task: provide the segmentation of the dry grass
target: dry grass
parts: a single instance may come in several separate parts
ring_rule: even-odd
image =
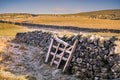
[[[105,37],[109,37],[114,36],[120,39],[120,34],[116,33],[106,32],[93,32],[88,34],[94,35],[93,34],[99,35]]]
[[[77,26],[83,28],[89,28],[104,29],[119,29],[120,31],[120,20],[114,20],[100,19],[91,19],[86,17],[78,16],[64,16],[66,17],[62,16],[40,16],[36,17],[24,18],[20,19],[22,18],[19,19],[19,18],[9,20],[9,21],[18,22],[24,22],[24,21],[37,24],[44,24],[53,25],[68,26]]]
[[[25,28],[12,24],[0,23],[0,36],[15,36],[17,32],[25,32],[27,30]]]
[[[6,37],[0,37],[0,52],[4,52],[5,49],[7,45],[7,41]]]
[[[0,65],[0,80],[26,80],[25,77],[26,76],[17,76],[9,72],[5,71],[5,67],[2,65]],[[8,44],[8,42],[6,41],[10,40],[9,37],[5,37],[4,36],[0,37],[0,61],[0,62],[4,60],[2,56],[1,55],[4,54],[5,51]]]
[[[24,78],[26,77],[22,76],[18,76],[11,74],[13,73],[2,71],[4,70],[0,70],[0,80],[28,80]]]
[[[11,24],[0,23],[0,62],[4,60],[1,55],[5,53],[3,52],[5,52],[8,45],[8,41],[11,41],[9,40],[13,39],[17,32],[21,32],[25,31],[25,29],[20,27],[21,26],[18,26]],[[4,71],[4,69],[5,67],[1,65],[0,66],[0,80],[26,80],[24,76],[17,76],[9,72]]]

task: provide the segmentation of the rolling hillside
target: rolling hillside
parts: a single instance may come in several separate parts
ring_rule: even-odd
[[[86,17],[95,16],[106,16],[119,17],[120,19],[120,9],[113,9],[109,10],[101,10],[88,12],[84,12],[71,14],[36,14],[22,13],[10,13],[0,14],[0,18],[7,17],[28,17],[41,16],[82,16]]]
[[[112,10],[103,10],[99,11],[87,12],[82,13],[70,14],[36,14],[38,15],[24,13],[4,14],[0,14],[0,20],[14,22],[26,23],[39,24],[53,25],[66,26],[70,26],[84,28],[88,28],[103,29],[113,29],[120,30],[120,9],[116,9]]]
[[[62,16],[83,16],[91,18],[105,19],[119,20],[120,20],[120,9],[116,9],[112,10],[102,10],[89,12],[85,12],[73,14],[66,14]]]

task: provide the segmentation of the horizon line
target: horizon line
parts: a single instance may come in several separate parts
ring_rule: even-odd
[[[21,12],[9,12],[3,13],[5,12],[1,13],[0,14],[35,14],[33,15],[42,14],[46,15],[44,14],[49,15],[50,14],[51,15],[55,15],[53,14],[57,15],[61,14],[59,15],[64,14],[72,14],[85,13],[92,12],[101,11],[105,11],[109,10],[107,11],[112,10],[120,10],[120,8],[115,8],[117,9],[101,9],[97,10],[85,11],[72,13],[33,13]]]

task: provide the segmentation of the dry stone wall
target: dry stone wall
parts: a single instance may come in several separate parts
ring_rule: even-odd
[[[70,66],[71,73],[75,74],[78,78],[79,77],[84,80],[100,80],[107,79],[109,80],[116,79],[120,78],[120,56],[115,54],[114,52],[115,48],[115,44],[114,43],[115,39],[116,38],[112,37],[108,40],[103,40],[103,38],[101,37],[95,36],[91,36],[87,37],[77,36],[76,38],[78,38],[79,40],[79,42],[75,51],[75,53],[72,59]],[[75,37],[73,38],[70,40],[75,39]]]
[[[32,31],[34,32],[21,33],[17,33],[16,36],[15,40],[13,40],[19,43],[24,43],[35,46],[44,47],[42,48],[46,51],[48,47],[50,42],[50,38],[52,37],[52,33],[45,32],[39,31]]]
[[[77,39],[80,41],[78,43],[74,54],[69,67],[68,70],[68,72],[74,74],[82,80],[119,80],[120,78],[120,56],[119,54],[115,54],[115,45],[114,43],[116,39],[115,37],[110,37],[112,38],[108,39],[107,40],[101,37],[92,35],[93,36],[87,36],[83,34],[81,35],[80,35],[68,37],[65,36],[61,37],[60,38],[65,41],[69,43],[69,44],[73,44],[76,38]],[[51,33],[44,32],[40,31],[33,31],[35,32],[22,33],[18,33],[16,36],[16,40],[14,41],[26,43],[34,46],[38,46],[43,47],[43,48],[46,52],[50,43],[50,38],[51,38],[53,34]]]

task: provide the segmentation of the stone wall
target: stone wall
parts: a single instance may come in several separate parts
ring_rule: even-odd
[[[15,40],[13,40],[19,43],[24,43],[34,46],[44,47],[42,48],[46,51],[48,47],[50,42],[50,38],[52,37],[52,33],[45,32],[39,31],[35,31],[33,32],[21,33],[17,33],[16,36]]]
[[[114,53],[115,47],[115,43],[114,45],[115,38],[113,37],[109,38],[111,39],[105,40],[101,37],[96,36],[84,37],[81,36],[77,39],[79,39],[79,42],[75,51],[75,54],[74,55],[71,63],[70,66],[71,73],[75,74],[78,78],[79,77],[84,80],[96,80],[111,79],[109,80],[113,79],[120,78],[120,56]]]
[[[68,72],[74,74],[82,80],[116,80],[120,79],[120,55],[116,54],[115,53],[115,46],[114,41],[116,40],[115,37],[111,37],[110,39],[105,39],[102,37],[97,36],[93,35],[91,36],[87,36],[83,34],[80,35],[68,37],[64,36],[60,38],[70,44],[73,44],[75,40],[76,39],[80,40],[79,41],[71,62],[69,67]],[[34,46],[38,46],[43,47],[43,48],[46,52],[50,43],[50,38],[51,38],[53,34],[51,33],[44,32],[40,31],[33,31],[35,32],[22,33],[18,33],[16,36],[16,41],[19,42],[23,42]]]

